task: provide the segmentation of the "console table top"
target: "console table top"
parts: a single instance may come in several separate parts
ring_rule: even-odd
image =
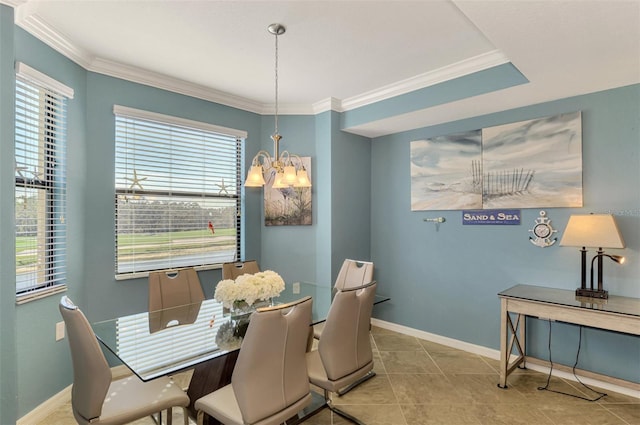
[[[497,294],[501,298],[511,298],[555,304],[565,306],[589,309],[640,317],[640,298],[636,298],[610,295],[608,299],[599,299],[587,297],[576,296],[575,291],[571,290],[552,288],[530,285],[518,284]]]

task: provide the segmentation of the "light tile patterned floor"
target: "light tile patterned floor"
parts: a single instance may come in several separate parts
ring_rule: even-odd
[[[364,383],[342,397],[334,397],[334,403],[342,409],[359,418],[368,425],[514,425],[640,425],[640,399],[612,393],[595,403],[572,397],[538,389],[546,384],[547,376],[534,371],[518,370],[509,377],[509,390],[498,389],[498,361],[375,327],[372,331],[376,377]],[[594,396],[578,383],[553,377],[550,388],[578,395],[589,397]],[[38,425],[75,424],[69,405],[64,405]],[[350,423],[325,409],[304,423],[311,425],[334,425]],[[138,425],[154,424],[150,418],[134,422]],[[175,413],[173,424],[182,424],[181,414]]]

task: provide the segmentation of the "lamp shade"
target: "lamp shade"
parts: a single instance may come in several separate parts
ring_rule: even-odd
[[[265,181],[263,177],[263,170],[262,166],[258,165],[253,165],[250,169],[245,184],[246,187],[260,187],[265,185]]]
[[[587,215],[572,215],[569,220],[560,243],[561,246],[589,247],[604,248],[625,248],[624,242],[616,224],[614,217],[610,214],[591,214]]]
[[[307,172],[304,168],[297,171],[298,185],[297,183],[296,187],[311,187],[311,183]]]
[[[273,190],[274,189],[281,189],[288,188],[289,186],[285,181],[284,173],[282,172],[276,172],[274,181],[272,185]]]

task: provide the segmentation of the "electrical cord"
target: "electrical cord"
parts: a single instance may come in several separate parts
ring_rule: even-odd
[[[551,325],[551,320],[548,320],[549,326],[548,348],[549,356],[550,368],[545,387],[538,387],[537,390],[544,390],[577,398],[588,401],[593,402],[597,401],[607,395],[606,393],[602,393],[588,386],[580,380],[576,373],[576,369],[579,359],[581,347],[583,325],[579,325],[579,342],[575,361],[572,368],[573,375],[580,384],[599,396],[595,398],[589,398],[564,392],[550,389],[549,387],[554,365],[551,356],[551,336],[552,332]]]

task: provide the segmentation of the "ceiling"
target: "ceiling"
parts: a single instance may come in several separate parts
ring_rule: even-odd
[[[334,1],[76,0],[0,0],[15,8],[15,23],[88,70],[175,91],[261,114],[273,113],[274,83],[275,37],[267,32],[267,26],[275,22],[285,24],[287,32],[279,38],[279,113],[284,114],[313,114],[329,109],[345,111],[509,62],[527,78],[529,83],[359,125],[349,131],[372,137],[640,82],[640,0],[618,1],[555,0],[537,1],[515,0]]]

